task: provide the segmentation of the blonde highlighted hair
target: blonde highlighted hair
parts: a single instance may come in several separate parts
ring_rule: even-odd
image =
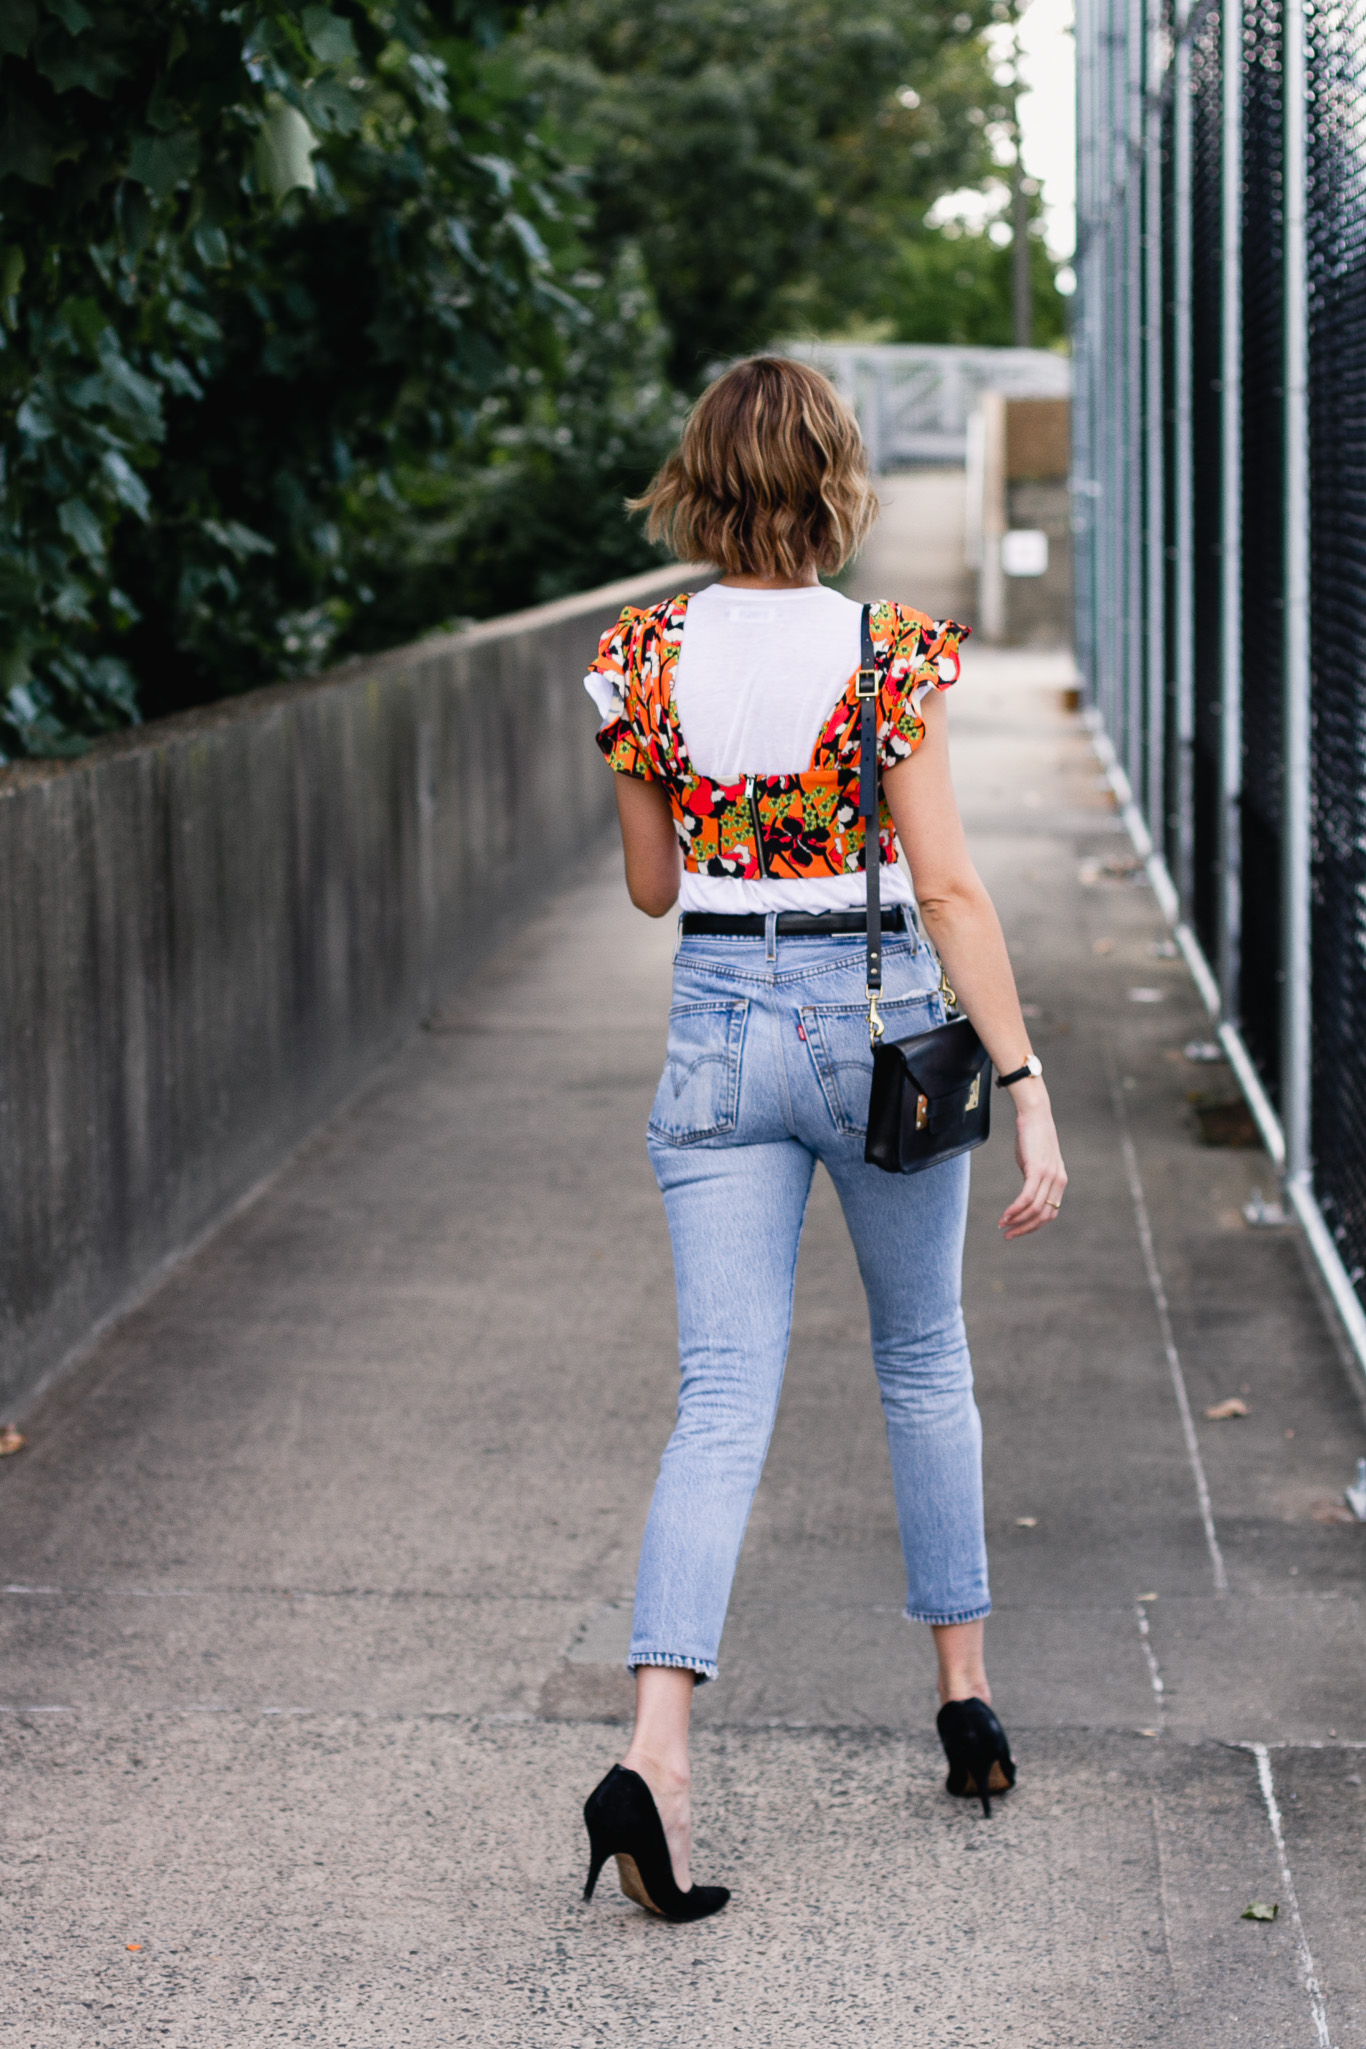
[[[867,457],[856,420],[829,380],[807,365],[786,357],[759,356],[734,364],[709,387],[691,411],[679,446],[630,509],[646,511],[649,539],[668,545],[680,560],[711,563],[723,573],[797,577],[812,566],[827,573],[839,570],[863,543],[879,507],[868,480]]]

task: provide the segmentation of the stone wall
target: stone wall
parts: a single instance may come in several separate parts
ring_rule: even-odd
[[[76,761],[0,768],[0,1421],[13,1413],[97,1325],[129,1301],[290,1151],[608,831],[614,803],[580,680],[599,632],[623,604],[667,594],[677,570],[643,577],[117,736]]]

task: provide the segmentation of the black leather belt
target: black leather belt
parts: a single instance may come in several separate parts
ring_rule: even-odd
[[[779,936],[790,937],[840,935],[863,935],[866,929],[866,913],[862,910],[813,913],[796,911],[779,912],[776,916],[776,931]],[[682,915],[681,928],[683,936],[766,936],[766,918],[763,913],[729,914],[689,912]],[[906,929],[905,906],[894,906],[881,912],[882,932],[899,932]]]

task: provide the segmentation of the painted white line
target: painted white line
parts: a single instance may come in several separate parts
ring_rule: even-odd
[[[1188,1459],[1193,1473],[1200,1513],[1213,1570],[1215,1594],[1223,1596],[1228,1593],[1228,1579],[1214,1524],[1211,1501],[1163,1283],[1155,1252],[1148,1210],[1136,1154],[1129,1132],[1122,1094],[1108,1059],[1110,1089],[1141,1248],[1182,1426]]]
[[[1325,1998],[1318,1981],[1311,1953],[1308,1946],[1287,1856],[1280,1813],[1276,1799],[1269,1751],[1264,1743],[1251,1743],[1246,1745],[1256,1759],[1259,1781],[1280,1866],[1280,1880],[1296,1933],[1305,1988],[1308,1993],[1317,2042],[1321,2049],[1333,2049],[1327,2021]]]
[[[1164,1944],[1171,1978],[1174,1984],[1178,1976],[1172,1933],[1172,1919],[1168,1867],[1164,1843],[1165,1823],[1163,1811],[1157,1793],[1151,1792],[1151,1817],[1155,1858],[1158,1876],[1159,1901],[1162,1915]]]
[[[1147,1664],[1155,1702],[1158,1734],[1163,1733],[1165,1710],[1165,1689],[1158,1662],[1151,1644],[1148,1615],[1144,1606],[1135,1603],[1135,1611],[1142,1647]]]
[[[1320,1739],[1277,1739],[1269,1741],[1266,1746],[1269,1752],[1280,1750],[1326,1750],[1343,1751],[1366,1750],[1366,1739],[1345,1739],[1335,1738],[1331,1742]]]
[[[44,1585],[32,1585],[13,1583],[0,1586],[0,1595],[25,1597],[38,1596],[56,1596],[74,1599],[95,1597],[145,1599],[153,1600],[203,1597],[205,1590],[180,1588],[152,1589],[133,1587],[101,1587],[91,1586],[72,1588]],[[245,1591],[240,1589],[226,1589],[231,1594]]]

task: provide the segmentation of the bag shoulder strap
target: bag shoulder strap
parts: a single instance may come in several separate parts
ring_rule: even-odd
[[[865,822],[864,855],[866,882],[866,938],[867,960],[866,985],[870,1042],[875,1046],[885,1029],[878,1012],[878,998],[882,985],[882,940],[880,890],[880,775],[877,740],[877,677],[871,629],[871,605],[863,604],[861,619],[861,650],[856,689],[860,710],[859,811]]]

